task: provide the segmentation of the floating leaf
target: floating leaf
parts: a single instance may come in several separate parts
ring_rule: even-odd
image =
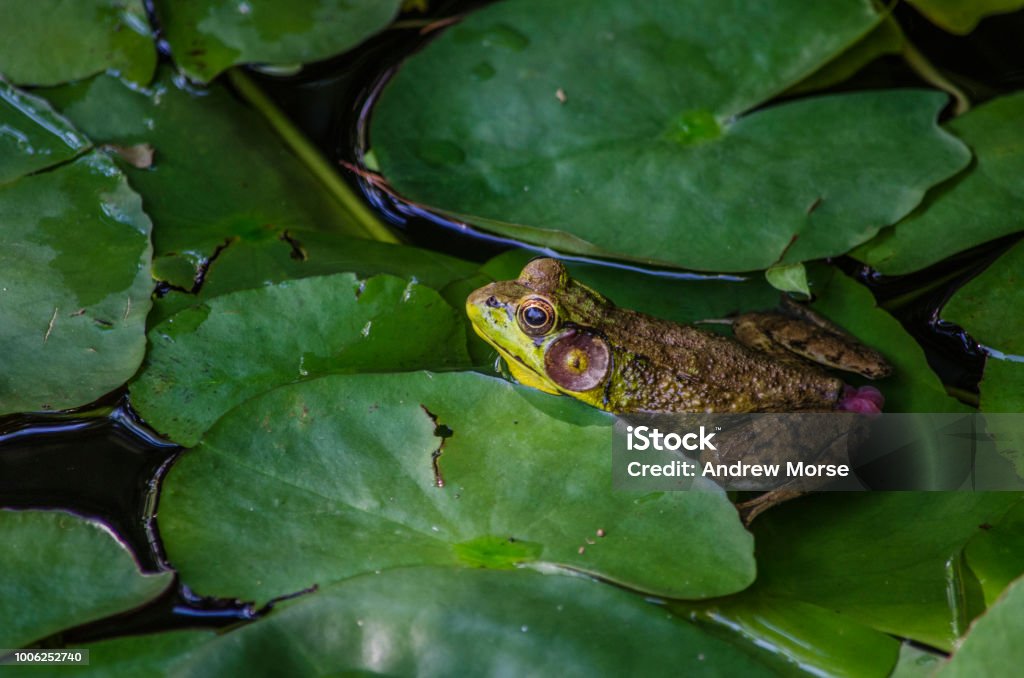
[[[5,348],[0,363],[0,413],[70,408],[88,403],[123,384],[136,372],[145,351],[144,327],[153,285],[150,275],[149,219],[142,211],[140,197],[129,188],[123,174],[103,155],[93,152],[58,168],[0,186],[0,309],[0,344]]]
[[[777,265],[770,268],[765,272],[766,280],[775,288],[782,291],[797,293],[805,297],[811,297],[806,268],[802,263]]]
[[[223,87],[216,87],[197,95],[177,86],[165,70],[150,91],[131,88],[109,75],[46,93],[59,109],[96,142],[128,146],[146,142],[154,148],[154,163],[148,170],[121,163],[134,188],[139,191],[154,222],[154,277],[188,291],[205,264],[222,246],[242,240],[252,243],[275,242],[287,231],[306,229],[360,235],[346,212],[324,190],[321,184],[287,149],[255,113],[238,103]]]
[[[20,177],[67,161],[89,148],[90,142],[76,130],[62,117],[55,113],[46,101],[17,89],[0,79],[0,185],[10,182]]]
[[[1022,0],[907,0],[911,4],[937,25],[952,33],[966,34],[972,31],[981,19],[987,16],[1014,11],[1024,7]]]
[[[982,530],[968,544],[965,552],[968,565],[977,577],[982,587],[987,605],[992,605],[1012,581],[1024,574],[1024,505],[1018,505],[1010,510],[999,522],[984,525]]]
[[[5,648],[19,648],[64,629],[132,609],[156,597],[171,583],[172,573],[145,575],[140,573],[129,551],[100,525],[69,514],[53,511],[18,511],[0,510],[0,533],[4,546],[0,551],[0,620],[0,644]]]
[[[599,676],[683,674],[697,676],[712,675],[775,676],[778,668],[771,658],[750,647],[746,652],[628,592],[581,578],[547,576],[527,571],[499,572],[454,568],[422,567],[393,570],[358,577],[280,604],[267,617],[194,646],[198,634],[164,634],[106,643],[103,655],[93,649],[92,664],[105,668],[98,660],[119,649],[136,655],[128,666],[142,666],[154,673],[233,675],[262,674],[285,675],[459,675],[470,669],[480,675],[562,675]],[[173,642],[183,645],[179,656],[168,655]],[[119,651],[112,659],[125,662]]]
[[[90,656],[89,676],[120,678],[126,675],[174,675],[179,666],[185,664],[203,644],[216,637],[211,631],[167,631],[150,635],[121,637],[88,645]]]
[[[221,415],[245,400],[280,385],[333,372],[388,371],[466,366],[467,360],[461,311],[453,310],[434,290],[403,279],[381,275],[360,282],[352,273],[332,276],[309,278],[219,296],[205,303],[181,311],[153,328],[149,334],[151,349],[143,369],[130,388],[132,404],[150,426],[182,445],[192,446]]]
[[[868,2],[810,3],[787,0],[725,8],[695,0],[628,5],[613,0],[556,3],[522,0],[491,5],[467,17],[406,62],[383,92],[373,115],[373,147],[385,177],[404,195],[499,233],[568,252],[605,255],[701,270],[743,271],[844,253],[912,211],[929,187],[961,170],[970,159],[966,148],[934,123],[946,97],[925,91],[864,92],[800,100],[746,113],[823,65],[874,28],[880,18]]]
[[[156,8],[176,63],[190,78],[207,82],[231,66],[243,63],[287,65],[319,60],[344,52],[385,27],[397,13],[402,0],[207,0],[157,0]]]
[[[941,311],[942,317],[961,326],[978,342],[1001,353],[1024,356],[1024,318],[1016,313],[1007,313],[1008,309],[1024,308],[1024,242],[1019,242],[976,277],[972,279],[956,291]],[[1024,228],[1024,211],[1020,215],[1022,228]],[[1024,209],[1024,198],[1020,206]]]
[[[362,277],[383,273],[416,280],[426,286],[439,289],[453,281],[471,275],[476,269],[475,264],[429,250],[315,231],[296,230],[282,233],[278,238],[255,242],[239,239],[222,249],[207,268],[201,287],[195,294],[174,290],[156,300],[149,321],[152,326],[187,307],[230,292],[261,287],[282,281],[351,271]],[[464,303],[461,298],[456,305],[460,309]]]
[[[882,21],[866,36],[814,73],[791,88],[786,94],[790,95],[801,94],[825,89],[849,79],[869,63],[887,54],[898,54],[904,49],[905,38],[897,22],[890,16]]]
[[[981,525],[998,521],[1009,509],[1021,501],[1020,493],[832,493],[803,498],[775,509],[753,523],[759,563],[756,592],[812,603],[852,618],[881,631],[916,640],[938,648],[949,649],[969,619],[961,598],[961,575],[953,564],[966,542],[981,532]]]
[[[887,635],[874,630],[848,617],[812,604],[764,595],[755,590],[749,590],[735,595],[706,602],[690,603],[670,603],[670,609],[681,616],[722,627],[814,675],[843,676],[885,676],[894,667],[900,643]]]
[[[76,0],[70,3],[59,0],[34,0],[30,2],[4,0],[0,5],[0,26],[5,27],[3,39],[0,43],[0,72],[16,83],[28,85],[52,85],[83,78],[109,69],[117,71],[135,83],[144,84],[151,80],[156,64],[156,49],[142,0]]]
[[[163,488],[159,510],[161,531],[170,559],[190,586],[201,593],[263,599],[377,570],[420,564],[509,567],[509,553],[529,565],[580,571],[658,595],[700,599],[744,589],[753,579],[752,543],[731,503],[717,490],[640,495],[611,491],[611,416],[571,399],[554,397],[471,372],[328,376],[275,390],[244,403],[222,418],[170,471]],[[507,553],[495,549],[497,541],[521,544]]]
[[[1024,630],[1024,585],[1018,579],[988,611],[977,620],[949,663],[942,667],[937,675],[947,678],[961,676],[968,678],[979,676],[1007,676],[1016,674],[1024,661],[1024,646],[1019,642]]]
[[[992,100],[947,123],[946,127],[970,146],[977,160],[966,172],[935,188],[916,211],[901,222],[854,252],[854,256],[886,274],[901,274],[918,270],[963,250],[1011,233],[1024,230],[1024,127],[1019,123],[1024,116],[1024,92]]]
[[[889,678],[931,678],[946,656],[933,652],[929,652],[910,643],[904,643],[901,647],[899,659]]]

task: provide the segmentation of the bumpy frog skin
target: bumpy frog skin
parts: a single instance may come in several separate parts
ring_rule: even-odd
[[[793,326],[786,325],[793,320],[780,314],[748,314],[733,321],[737,337],[758,348],[747,347],[733,339],[617,307],[601,294],[572,279],[559,261],[543,257],[529,263],[516,280],[494,282],[473,292],[467,300],[467,313],[476,332],[499,351],[517,381],[551,393],[570,395],[602,409],[618,413],[639,412],[750,412],[823,411],[835,409],[844,395],[844,382],[810,363],[778,348],[780,342],[797,353],[875,378],[889,373],[882,356],[859,345],[853,338],[809,312]]]

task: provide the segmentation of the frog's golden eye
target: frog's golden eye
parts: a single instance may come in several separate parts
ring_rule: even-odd
[[[544,299],[535,297],[524,300],[519,306],[517,314],[518,323],[523,332],[531,336],[539,336],[547,333],[555,324],[555,311],[551,304]]]

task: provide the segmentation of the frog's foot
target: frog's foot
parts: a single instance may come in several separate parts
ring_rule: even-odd
[[[765,511],[786,501],[799,497],[806,493],[798,490],[777,489],[762,494],[755,498],[736,505],[744,526],[749,526],[755,518]]]
[[[840,411],[846,411],[872,415],[881,413],[885,399],[881,392],[873,386],[862,386],[858,388],[845,384],[843,394],[836,409]]]

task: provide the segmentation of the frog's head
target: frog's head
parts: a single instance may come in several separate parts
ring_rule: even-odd
[[[516,280],[495,282],[478,289],[469,295],[466,304],[467,314],[476,333],[493,346],[506,361],[513,376],[522,383],[552,393],[568,394],[600,407],[604,396],[603,389],[612,371],[613,357],[608,343],[596,328],[601,327],[611,303],[598,293],[570,278],[563,264],[552,258],[538,258],[528,263]]]

